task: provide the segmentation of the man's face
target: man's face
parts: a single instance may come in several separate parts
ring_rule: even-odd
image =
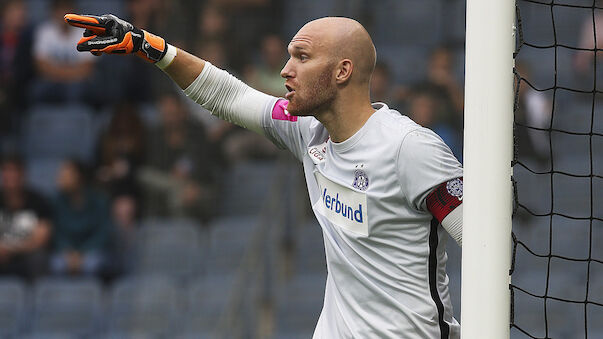
[[[5,7],[4,11],[0,20],[6,31],[16,31],[21,30],[27,20],[27,12],[25,6],[23,2],[18,1],[9,3],[7,7]]]
[[[166,96],[160,99],[159,105],[162,122],[164,126],[180,126],[184,122],[186,118],[186,114],[179,102],[177,98],[173,96]]]
[[[379,69],[375,71],[372,75],[370,83],[370,91],[373,95],[378,96],[383,95],[390,87],[389,75],[386,72]],[[383,97],[378,99],[384,99]]]
[[[66,193],[71,193],[76,192],[82,188],[84,184],[82,175],[83,175],[75,164],[69,161],[65,161],[60,167],[57,175],[56,182],[59,191]]]
[[[315,39],[313,34],[305,33],[303,27],[298,34],[293,38],[288,47],[290,58],[284,67],[281,72],[281,76],[286,79],[285,86],[289,92],[284,96],[289,102],[287,109],[290,114],[297,116],[302,116],[313,115],[328,107],[336,97],[337,89],[334,79],[334,58],[329,54],[325,44],[321,44]]]
[[[426,95],[419,95],[412,99],[410,105],[410,112],[412,112],[412,119],[418,124],[425,127],[430,127],[434,124],[436,109],[436,104],[432,98]]]
[[[60,28],[62,28],[65,26],[69,27],[68,25],[64,25],[64,15],[67,13],[76,13],[77,11],[72,7],[67,4],[60,4],[56,6],[52,9],[53,19],[58,24],[60,24]]]
[[[22,189],[24,184],[24,174],[22,169],[19,165],[10,162],[4,163],[1,168],[1,175],[2,185],[4,189],[9,191],[18,190]]]
[[[274,69],[275,68],[277,69],[281,67],[284,59],[284,42],[276,35],[266,36],[262,42],[262,54],[263,58],[269,67]]]

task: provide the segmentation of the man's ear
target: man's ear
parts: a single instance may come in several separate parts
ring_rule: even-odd
[[[350,80],[353,70],[353,64],[351,60],[349,59],[344,59],[339,62],[337,69],[336,78],[336,83],[339,84],[343,84]]]

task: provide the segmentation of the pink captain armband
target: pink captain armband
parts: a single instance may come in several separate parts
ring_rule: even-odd
[[[279,99],[274,106],[273,110],[272,111],[272,119],[277,120],[282,120],[294,122],[297,121],[297,116],[290,115],[286,108],[287,108],[288,104],[288,101],[283,99]]]

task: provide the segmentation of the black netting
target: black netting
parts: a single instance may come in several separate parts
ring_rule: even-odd
[[[511,296],[511,338],[603,338],[603,63],[603,1],[587,0],[555,0],[549,1],[517,0],[517,34],[515,98],[515,139],[514,174],[515,205],[513,223],[513,250]]]

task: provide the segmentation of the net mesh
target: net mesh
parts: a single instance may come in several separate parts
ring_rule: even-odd
[[[603,338],[603,208],[603,64],[603,1],[585,0],[546,1],[517,0],[517,30],[515,80],[515,152],[513,164],[515,193],[511,295],[511,338]]]

